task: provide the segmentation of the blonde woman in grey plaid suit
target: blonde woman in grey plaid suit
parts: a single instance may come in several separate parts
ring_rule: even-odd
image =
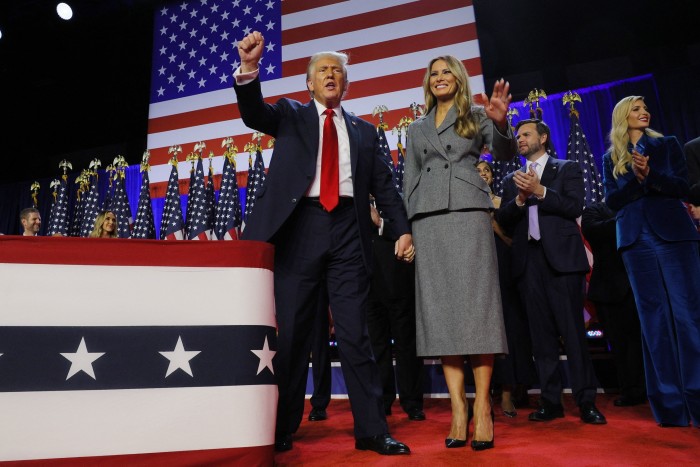
[[[441,56],[430,60],[423,83],[427,114],[409,127],[404,184],[404,199],[412,225],[416,255],[416,295],[417,351],[420,356],[440,356],[451,399],[452,419],[450,431],[445,443],[448,448],[466,446],[472,412],[466,400],[464,378],[464,356],[468,354],[476,384],[476,394],[473,410],[475,425],[471,446],[475,451],[494,447],[493,419],[489,396],[489,388],[495,354],[508,353],[501,306],[496,254],[490,214],[494,207],[489,195],[490,190],[475,168],[483,145],[491,145],[494,158],[511,159],[515,153],[514,139],[505,115],[511,99],[508,82],[497,81],[490,99],[484,94],[479,95],[485,107],[474,107],[466,70],[461,61],[451,56]]]

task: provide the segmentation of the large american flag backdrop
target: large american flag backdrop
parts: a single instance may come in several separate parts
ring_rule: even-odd
[[[437,55],[450,54],[462,59],[471,77],[472,92],[477,93],[484,90],[472,0],[293,0],[188,0],[165,4],[155,12],[152,78],[147,146],[151,153],[151,188],[153,197],[164,197],[170,168],[167,164],[169,146],[181,144],[185,154],[192,152],[194,142],[205,141],[208,149],[218,150],[214,162],[215,172],[219,177],[223,168],[221,140],[232,135],[240,152],[237,159],[239,186],[244,186],[248,167],[248,156],[241,148],[252,139],[253,132],[241,122],[232,85],[232,73],[239,64],[236,42],[253,30],[261,31],[267,40],[260,71],[264,96],[269,103],[286,96],[306,103],[310,98],[305,85],[306,64],[313,53],[325,50],[340,50],[350,54],[349,76],[350,88],[342,105],[345,109],[376,124],[371,112],[377,105],[386,105],[390,111],[384,117],[390,129],[395,127],[401,117],[412,116],[408,108],[412,102],[423,103],[422,80],[428,61]],[[185,193],[189,174],[188,164],[180,164],[181,193]],[[263,154],[267,167],[271,152],[264,139]],[[389,143],[395,154],[396,136],[389,132]]]
[[[272,465],[277,392],[273,363],[276,348],[271,245],[257,242],[163,242],[152,240],[0,236],[0,461],[34,460],[35,465],[194,465],[215,464]]]

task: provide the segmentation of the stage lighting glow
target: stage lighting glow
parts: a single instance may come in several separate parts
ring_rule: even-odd
[[[0,30],[0,40],[2,37],[2,30]]]
[[[66,3],[62,3],[57,4],[56,10],[59,17],[65,20],[68,20],[72,18],[73,14],[72,8]]]

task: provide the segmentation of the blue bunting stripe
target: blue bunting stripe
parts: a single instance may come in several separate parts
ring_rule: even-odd
[[[275,377],[269,365],[276,349],[275,329],[268,326],[223,326],[98,326],[76,327],[16,326],[0,326],[0,392],[126,389],[254,385],[276,385]]]

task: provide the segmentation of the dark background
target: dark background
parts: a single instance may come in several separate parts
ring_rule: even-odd
[[[152,33],[152,9],[163,2],[150,0],[69,0],[75,17],[66,23],[55,14],[55,0],[0,0],[0,106],[3,115],[0,136],[0,183],[57,176],[59,161],[64,158],[71,160],[77,172],[96,156],[124,155],[131,165],[139,162],[146,143]],[[663,113],[682,143],[700,133],[700,1],[618,0],[474,0],[486,85],[501,76],[511,81],[514,100],[521,100],[534,87],[555,93],[652,72],[664,93]]]

